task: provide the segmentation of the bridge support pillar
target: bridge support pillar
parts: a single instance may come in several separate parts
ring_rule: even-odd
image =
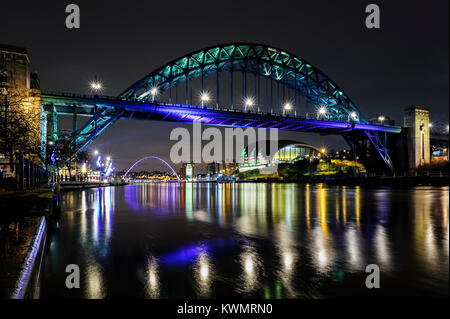
[[[415,106],[406,109],[404,113],[404,125],[406,132],[407,138],[408,166],[409,170],[414,170],[420,166],[430,163],[430,142],[429,109],[425,107]]]
[[[74,138],[76,136],[78,128],[77,124],[77,106],[75,105],[73,105],[73,115],[72,122],[73,120],[72,127],[72,137]]]

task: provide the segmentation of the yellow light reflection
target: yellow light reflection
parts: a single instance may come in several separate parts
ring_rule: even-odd
[[[311,208],[310,203],[310,195],[311,197],[310,190],[310,185],[308,184],[306,184],[305,193],[305,209],[306,219],[307,229],[309,230],[311,229],[310,212]]]
[[[347,199],[346,186],[343,186],[342,191],[342,210],[343,216],[344,228],[346,227],[347,219]]]
[[[97,263],[93,262],[87,267],[86,276],[86,287],[87,285],[86,294],[88,299],[100,299],[105,297],[105,293],[102,275],[101,268]]]
[[[276,229],[276,237],[278,244],[278,253],[280,261],[280,265],[277,271],[277,276],[284,288],[285,295],[289,298],[297,298],[297,293],[294,286],[295,271],[296,263],[298,256],[295,239],[292,237],[293,235],[288,226],[287,223],[284,222],[279,224]]]
[[[360,230],[360,226],[361,208],[361,200],[360,187],[358,186],[356,186],[355,191],[355,205],[356,223],[358,231]]]
[[[149,259],[146,272],[147,276],[146,289],[147,297],[153,299],[159,298],[160,294],[160,287],[157,258],[151,257]]]
[[[235,288],[241,293],[249,293],[254,291],[258,289],[260,285],[259,281],[259,277],[260,267],[261,267],[257,253],[253,248],[247,247],[245,251],[241,253],[239,257],[242,269],[242,272],[238,279],[239,283]]]
[[[320,222],[321,227],[324,234],[326,236],[328,235],[327,214],[327,191],[324,185],[318,185],[319,188],[317,192],[317,205],[316,203],[317,211],[317,215]]]
[[[211,293],[212,275],[212,265],[209,257],[206,252],[202,251],[199,255],[197,259],[196,263],[194,267],[194,275],[196,282],[196,287],[199,298],[206,298],[210,297]]]
[[[360,248],[360,242],[361,238],[359,238],[358,233],[353,227],[346,230],[346,242],[347,250],[349,258],[348,257],[348,262],[353,269],[362,269],[363,264]]]

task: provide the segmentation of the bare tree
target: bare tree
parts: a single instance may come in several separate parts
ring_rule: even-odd
[[[6,95],[1,95],[0,106],[1,106],[0,119],[0,138],[2,147],[1,151],[9,160],[10,172],[14,171],[15,160],[20,156],[25,156],[31,158],[41,158],[40,145],[40,114],[39,97],[32,94],[30,90],[24,88],[14,87],[9,87]]]

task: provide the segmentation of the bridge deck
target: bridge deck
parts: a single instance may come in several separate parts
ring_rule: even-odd
[[[192,122],[196,120],[208,125],[263,128],[275,128],[283,130],[329,134],[339,134],[355,130],[360,131],[366,130],[391,133],[400,133],[402,127],[367,123],[351,123],[344,121],[319,120],[301,117],[283,116],[278,114],[249,111],[235,110],[225,108],[209,107],[161,102],[147,103],[114,97],[98,96],[89,96],[61,93],[42,92],[41,97],[41,103],[46,107],[53,105],[59,115],[72,115],[76,111],[77,115],[92,116],[98,108],[106,108],[111,115],[121,111],[120,118],[125,119],[166,121],[177,122]]]

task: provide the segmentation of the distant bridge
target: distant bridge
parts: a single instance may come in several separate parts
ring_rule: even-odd
[[[388,168],[392,171],[393,165],[387,147],[387,134],[396,134],[401,132],[401,127],[368,123],[363,115],[346,94],[323,73],[306,61],[282,50],[259,44],[230,44],[208,48],[194,52],[173,61],[149,74],[131,86],[117,97],[87,96],[62,93],[42,92],[41,103],[53,125],[52,135],[54,140],[58,138],[57,115],[72,115],[74,120],[74,127],[71,140],[78,150],[84,149],[118,119],[152,120],[189,123],[197,120],[208,125],[262,128],[274,128],[291,131],[342,135],[351,146],[363,153],[365,141],[370,142]],[[77,116],[90,116],[89,121],[82,127],[78,129]],[[211,75],[215,75],[214,84],[211,86]],[[179,86],[182,86],[184,93],[179,95]]]

